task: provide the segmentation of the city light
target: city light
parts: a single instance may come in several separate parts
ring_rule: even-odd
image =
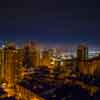
[[[89,58],[89,55],[90,53],[87,46],[82,46],[82,45],[77,48],[76,53],[77,56],[74,56],[74,55],[70,53],[66,53],[61,51],[60,52],[59,54],[55,54],[55,49],[45,49],[41,51],[42,50],[37,49],[37,48],[36,44],[34,48],[33,49],[33,45],[28,43],[29,46],[22,48],[17,48],[15,44],[13,45],[11,45],[12,43],[8,44],[7,44],[1,48],[0,49],[0,58],[1,72],[1,76],[0,76],[3,81],[3,82],[1,85],[2,88],[7,92],[7,96],[9,97],[14,96],[17,98],[23,98],[23,99],[27,97],[28,98],[27,100],[36,100],[41,100],[39,96],[37,97],[35,93],[33,92],[36,91],[44,89],[44,86],[40,85],[46,82],[51,82],[53,81],[52,85],[59,84],[67,84],[74,85],[76,84],[80,86],[89,92],[92,96],[97,92],[98,88],[97,86],[90,86],[78,80],[78,78],[85,77],[86,75],[88,79],[91,75],[94,79],[93,75],[94,76],[98,77],[100,74],[100,67],[98,67],[100,64],[100,57],[99,53],[91,58]],[[35,79],[35,82],[40,81],[36,84],[32,84],[34,85],[30,88],[34,90],[34,91],[27,88],[31,86],[30,81],[34,79]],[[58,96],[52,96],[52,98],[56,98]],[[91,52],[92,54],[97,53],[95,52]],[[24,86],[25,84],[29,86],[26,87]],[[24,83],[23,85],[18,85],[21,84]],[[46,98],[42,98],[43,100]],[[34,78],[38,77],[37,78],[37,79]],[[57,83],[54,82],[58,81],[57,82]],[[40,55],[41,53],[41,57]]]

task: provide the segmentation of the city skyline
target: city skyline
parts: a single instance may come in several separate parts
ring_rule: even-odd
[[[4,47],[6,42],[8,42],[8,45],[10,43],[14,43],[16,46],[16,48],[20,48],[21,47],[30,41],[34,41],[32,42],[36,43],[37,47],[41,49],[39,50],[45,49],[43,50],[48,49],[52,49],[56,48],[62,51],[63,52],[75,53],[79,45],[86,45],[88,47],[88,51],[91,53],[95,53],[93,52],[97,53],[95,52],[100,52],[100,50],[99,45],[95,46],[84,43],[80,43],[74,44],[76,43],[71,44],[65,43],[52,43],[54,44],[48,43],[43,43],[42,41],[42,43],[38,41],[34,40],[29,40],[21,42],[11,41],[12,40],[7,40],[5,41],[0,41],[0,47]]]
[[[30,49],[34,48],[38,49],[41,55],[42,55],[43,51],[49,51],[53,52],[54,55],[58,57],[62,57],[63,56],[68,57],[68,59],[71,59],[73,55],[74,58],[77,58],[77,50],[79,46],[83,46],[87,47],[88,51],[88,57],[89,59],[99,55],[100,54],[100,50],[91,46],[84,44],[78,44],[80,45],[77,44],[73,46],[73,45],[66,44],[68,45],[64,44],[64,45],[59,44],[55,44],[51,45],[52,44],[45,45],[40,43],[40,42],[32,40],[27,41],[23,42],[19,45],[15,42],[13,41],[6,41],[8,40],[1,42],[0,47],[2,49],[6,47],[7,46],[15,46],[13,47],[17,50],[20,49],[24,49],[24,48],[26,45],[29,46]]]
[[[100,100],[100,27],[100,6],[98,0],[38,0],[0,0],[0,100],[59,100]]]

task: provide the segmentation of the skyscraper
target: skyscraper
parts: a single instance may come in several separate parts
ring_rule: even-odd
[[[24,66],[23,65],[24,56],[24,52],[22,48],[17,48],[16,51],[17,52],[16,59],[17,57],[16,62],[17,62],[16,69],[16,79],[19,80],[23,77],[21,77],[22,75],[22,70]]]
[[[88,54],[88,47],[84,45],[80,45],[77,50],[77,67],[76,68],[79,73],[87,75],[86,74],[88,73],[86,69],[87,69],[88,65],[87,67]]]
[[[25,45],[24,48],[24,66],[28,68],[30,68],[35,67],[40,65],[40,51],[36,44],[37,43],[35,43],[31,41]]]
[[[88,47],[84,45],[79,45],[78,49],[77,50],[77,56],[78,60],[87,60],[88,58]]]
[[[44,50],[42,53],[41,65],[44,66],[50,67],[51,59],[51,51],[48,50]]]
[[[11,44],[7,44],[7,46],[5,46],[4,50],[3,48],[4,52],[4,60],[3,58],[4,62],[4,66],[1,67],[5,70],[2,71],[2,76],[4,80],[8,83],[8,85],[12,86],[10,87],[14,86],[15,81],[16,69],[16,47],[15,46]]]
[[[4,70],[4,52],[2,48],[0,48],[0,81],[3,80],[4,72],[3,74]]]

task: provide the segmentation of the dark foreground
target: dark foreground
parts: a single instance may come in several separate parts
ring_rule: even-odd
[[[19,84],[21,85],[37,94],[42,97],[46,99],[47,100],[100,100],[100,91],[96,91],[98,92],[93,96],[89,96],[91,95],[87,92],[88,91],[82,88],[78,85],[63,84],[61,83],[59,84],[55,82],[57,81],[53,82],[49,82],[45,80],[39,79],[37,81],[37,77],[36,80],[34,77],[34,79],[30,81],[28,80],[29,81],[24,80]]]

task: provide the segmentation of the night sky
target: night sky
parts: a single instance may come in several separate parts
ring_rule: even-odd
[[[11,40],[19,42],[22,42],[28,40],[37,40],[42,43],[47,44],[54,44],[54,43],[58,44],[62,44],[73,45],[73,44],[77,45],[81,43],[85,43],[97,47],[95,48],[99,48],[100,40],[100,13],[99,2],[98,2],[95,0],[0,0],[0,41],[7,40]]]

